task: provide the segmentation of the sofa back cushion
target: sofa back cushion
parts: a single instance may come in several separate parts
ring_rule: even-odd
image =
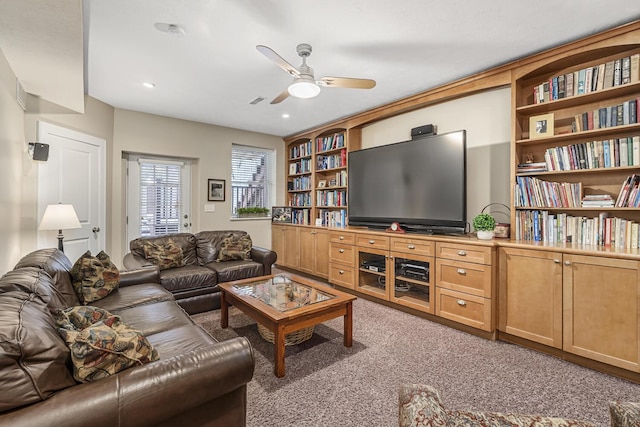
[[[72,263],[64,253],[56,248],[46,248],[37,250],[23,257],[14,268],[19,269],[25,267],[35,267],[43,270],[51,276],[53,280],[53,284],[65,301],[65,306],[60,308],[78,305],[80,302],[73,288],[70,273],[72,267]]]
[[[215,261],[219,258],[221,247],[223,242],[236,241],[250,241],[250,238],[247,232],[238,230],[220,230],[218,231],[204,231],[200,232],[195,235],[197,243],[197,255],[199,265],[205,265]]]
[[[155,237],[143,237],[135,239],[130,242],[130,249],[131,253],[140,257],[145,258],[145,244],[153,243],[157,245],[164,246],[172,241],[182,249],[183,265],[197,265],[196,246],[196,239],[194,235],[189,233],[176,233],[168,235]]]
[[[0,370],[2,377],[0,384],[0,412],[44,400],[59,390],[75,385],[70,368],[70,353],[64,341],[58,333],[51,308],[61,304],[57,299],[60,295],[55,290],[52,277],[43,270],[30,267],[25,267],[7,273],[0,280],[0,361]]]

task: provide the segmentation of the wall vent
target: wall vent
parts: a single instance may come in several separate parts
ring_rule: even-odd
[[[255,105],[265,100],[265,98],[263,97],[257,97],[251,101],[250,102],[251,105]]]

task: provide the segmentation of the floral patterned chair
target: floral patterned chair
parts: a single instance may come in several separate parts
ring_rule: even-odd
[[[550,427],[594,427],[597,425],[591,423],[575,420],[541,416],[503,413],[472,411],[448,410],[443,406],[438,391],[431,386],[418,384],[409,384],[401,386],[399,398],[399,427],[437,426],[494,427],[535,427],[539,426]],[[628,402],[610,402],[611,427],[640,427],[640,404]]]

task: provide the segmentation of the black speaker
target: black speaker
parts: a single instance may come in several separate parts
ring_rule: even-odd
[[[33,160],[44,161],[48,161],[49,151],[49,145],[42,143],[28,143],[32,148],[32,156]]]
[[[425,125],[414,128],[411,129],[411,137],[412,139],[418,137],[430,135],[436,135],[437,133],[437,126],[432,124],[427,124],[429,125]]]

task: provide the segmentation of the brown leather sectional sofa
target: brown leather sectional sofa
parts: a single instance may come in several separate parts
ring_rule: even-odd
[[[217,230],[215,231],[203,231],[196,234],[184,233],[179,233],[158,237],[144,237],[135,239],[130,242],[130,253],[126,254],[123,260],[124,267],[128,269],[136,269],[153,266],[145,257],[144,247],[145,243],[165,244],[171,239],[182,251],[184,263],[182,267],[165,269],[159,272],[162,285],[173,294],[180,305],[190,314],[216,309],[220,307],[220,291],[217,285],[219,283],[271,274],[271,267],[275,263],[277,256],[273,250],[253,246],[250,253],[252,259],[246,260],[216,261],[224,238],[230,237],[239,238],[247,235],[246,231],[232,230]]]
[[[9,272],[0,278],[0,426],[24,427],[47,426],[246,426],[246,385],[254,374],[254,359],[252,349],[245,337],[218,342],[194,322],[176,302],[172,294],[160,285],[157,269],[149,269],[121,272],[119,288],[106,297],[91,303],[121,317],[126,324],[142,332],[159,354],[159,360],[143,365],[130,368],[98,381],[80,384],[73,379],[69,351],[55,324],[54,315],[58,310],[80,304],[71,284],[71,261],[58,249],[40,249],[26,256]]]

